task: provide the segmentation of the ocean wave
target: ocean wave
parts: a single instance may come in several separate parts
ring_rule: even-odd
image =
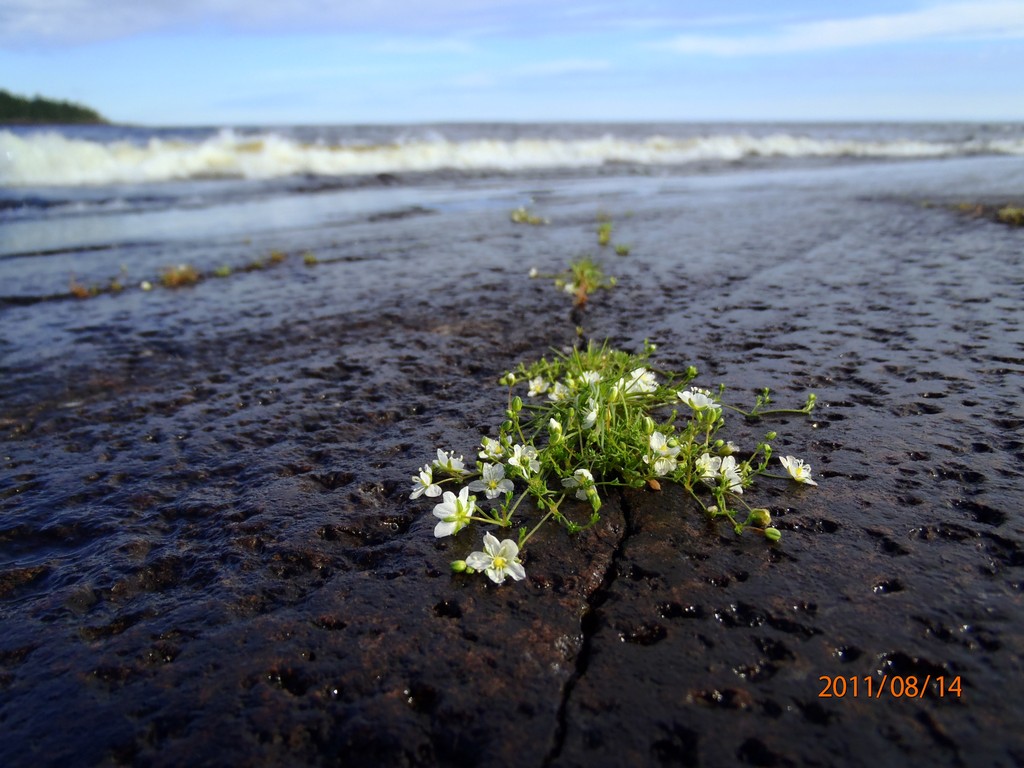
[[[739,133],[677,138],[658,135],[639,139],[608,135],[596,138],[538,138],[446,140],[443,136],[383,144],[305,142],[271,131],[249,136],[226,129],[196,141],[152,137],[143,143],[127,141],[102,142],[47,132],[24,135],[0,130],[0,182],[7,186],[91,185],[128,184],[217,178],[266,179],[298,175],[347,176],[432,172],[446,170],[473,172],[516,172],[546,169],[595,167],[616,163],[653,166],[709,162],[732,162],[750,158],[833,158],[850,157],[885,158],[939,157],[972,154],[1024,154],[1024,141],[1016,138],[1003,140],[935,141],[904,139],[881,141],[819,138],[783,133],[760,136]]]

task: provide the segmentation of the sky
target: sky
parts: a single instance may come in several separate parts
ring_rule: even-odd
[[[244,125],[477,121],[787,121],[910,120],[1024,121],[1024,0],[859,0],[855,3],[820,0],[633,0],[433,0],[0,0],[0,88],[24,96],[38,95],[84,103],[113,121],[151,125]]]

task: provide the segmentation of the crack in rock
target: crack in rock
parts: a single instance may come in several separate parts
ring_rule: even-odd
[[[543,768],[550,768],[560,757],[565,744],[565,739],[568,728],[567,717],[568,706],[577,683],[584,677],[588,669],[592,650],[592,642],[599,628],[600,608],[606,602],[619,575],[619,567],[627,543],[637,529],[632,507],[623,493],[619,492],[619,502],[625,524],[623,533],[616,545],[599,586],[593,591],[587,600],[587,607],[580,620],[582,639],[575,661],[575,669],[562,688],[562,695],[556,719],[556,725],[552,747],[542,764]]]

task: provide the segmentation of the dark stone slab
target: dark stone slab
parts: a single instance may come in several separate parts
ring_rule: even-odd
[[[447,211],[369,221],[349,240],[327,230],[295,235],[324,260],[311,272],[298,265],[147,297],[126,294],[51,306],[5,308],[7,328],[43,328],[11,339],[0,397],[5,438],[0,527],[0,761],[5,765],[693,765],[1015,765],[1024,760],[1016,686],[1021,678],[1024,467],[1020,231],[917,202],[963,179],[941,163],[665,180],[611,179],[572,186],[544,180],[534,192],[550,227],[516,228],[503,210]],[[480,546],[477,530],[437,542],[429,502],[408,500],[408,477],[440,447],[468,454],[502,417],[503,393],[494,380],[517,362],[575,342],[576,324],[554,288],[523,279],[528,266],[554,270],[594,243],[596,211],[609,211],[630,257],[602,256],[621,282],[580,315],[588,335],[631,349],[651,337],[664,367],[699,366],[705,384],[723,383],[741,404],[766,385],[787,405],[816,390],[821,408],[812,416],[735,425],[730,437],[744,443],[777,429],[777,453],[794,453],[814,466],[818,489],[771,481],[750,492],[750,503],[768,506],[784,536],[778,545],[710,525],[677,489],[609,497],[599,526],[574,538],[551,528],[530,543],[526,582],[496,587],[480,576],[451,576],[446,563]],[[824,678],[847,680],[846,696],[822,697]],[[915,699],[905,694],[908,677],[930,680]]]

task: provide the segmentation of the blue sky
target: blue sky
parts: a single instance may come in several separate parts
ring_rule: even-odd
[[[571,1],[547,0],[361,0],[0,0],[0,87],[24,95],[38,94],[88,103],[113,120],[156,125],[346,123],[517,120],[1024,120],[1024,0],[860,0],[856,3],[799,0],[712,2],[708,0]]]

